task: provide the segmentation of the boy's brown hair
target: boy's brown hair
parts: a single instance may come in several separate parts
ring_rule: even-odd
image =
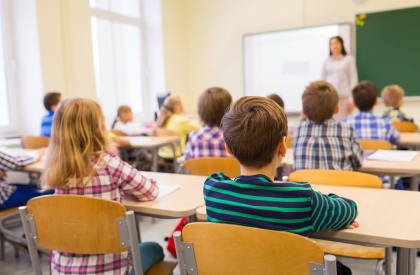
[[[281,97],[276,94],[271,94],[266,97],[276,102],[280,107],[284,108],[284,103]]]
[[[45,109],[49,111],[51,111],[51,106],[58,105],[59,101],[60,103],[61,93],[55,92],[49,92],[51,93],[47,93],[44,97],[44,101],[43,101]]]
[[[267,98],[254,96],[247,96],[239,99],[232,105],[222,119],[222,127],[225,143],[231,152],[242,165],[258,169],[269,165],[272,161],[276,150],[283,137],[287,136],[287,118],[283,110],[274,101]]]
[[[374,106],[376,102],[377,98],[377,89],[375,85],[370,81],[362,81],[352,89],[353,100],[357,108],[361,111],[371,111]]]
[[[335,88],[330,84],[324,81],[317,81],[309,84],[306,88],[302,96],[303,109],[308,119],[316,123],[320,123],[325,120],[331,118],[333,116],[338,104],[338,94]]]
[[[398,85],[389,85],[385,87],[384,87],[381,93],[381,96],[384,102],[384,103],[387,107],[389,106],[396,107],[398,101],[404,97],[405,93],[403,89],[403,88]]]
[[[204,124],[209,125],[215,125],[220,126],[223,117],[227,109],[232,102],[232,98],[229,92],[222,88],[217,87],[213,87],[204,91],[200,96],[198,102],[198,113],[201,120]]]

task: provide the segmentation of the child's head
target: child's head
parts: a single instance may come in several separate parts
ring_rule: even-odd
[[[222,119],[222,129],[227,149],[239,162],[243,166],[250,168],[259,169],[268,166],[274,161],[279,165],[286,150],[285,139],[287,135],[287,118],[283,110],[273,101],[267,98],[261,97],[250,96],[243,97],[236,101],[229,109]]]
[[[339,109],[338,100],[338,95],[336,89],[330,84],[324,81],[317,81],[309,84],[306,88],[302,96],[303,111],[303,115],[307,117],[311,121],[316,123],[320,123],[325,120],[332,118],[335,113],[338,113]]]
[[[55,92],[49,92],[51,93],[47,93],[44,97],[44,101],[43,101],[45,109],[49,111],[55,112],[56,109],[58,105],[62,100],[62,98],[61,93]]]
[[[216,87],[212,87],[204,91],[200,96],[198,102],[198,113],[201,120],[204,124],[209,125],[213,125],[220,126],[223,117],[227,109],[232,102],[232,98],[229,92],[225,89]]]
[[[117,116],[113,123],[111,128],[113,128],[115,124],[118,120],[124,123],[126,123],[133,120],[133,116],[131,107],[124,105],[123,105],[119,107],[117,112]]]
[[[375,85],[370,81],[362,81],[352,89],[353,100],[357,108],[361,111],[371,111],[373,108],[377,103],[377,89]]]
[[[384,103],[387,107],[389,106],[398,108],[402,106],[403,104],[403,98],[405,94],[404,90],[400,86],[396,85],[389,85],[385,87],[384,88],[381,93],[381,96],[384,102]]]
[[[169,96],[167,97],[166,97],[163,104],[160,109],[161,114],[160,115],[157,121],[156,125],[160,128],[164,128],[171,115],[175,114],[179,114],[183,113],[183,105],[181,100],[179,96]]]
[[[49,144],[48,156],[46,165],[47,169],[43,174],[42,181],[43,188],[64,188],[69,185],[82,183],[83,176],[88,175],[90,180],[92,173],[91,161],[93,155],[101,158],[101,151],[108,150],[110,141],[107,135],[107,130],[105,124],[105,118],[99,105],[94,100],[79,98],[71,98],[63,101],[59,104],[53,119],[52,132],[51,140]]]
[[[266,97],[274,101],[284,110],[284,103],[281,97],[276,94],[271,94]]]

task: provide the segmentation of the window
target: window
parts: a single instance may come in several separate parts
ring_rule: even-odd
[[[7,136],[19,133],[18,132],[18,120],[16,108],[16,104],[15,93],[13,93],[13,85],[10,69],[15,62],[11,57],[11,50],[12,48],[10,36],[9,22],[7,17],[8,13],[6,11],[8,7],[6,1],[0,0],[0,136]]]
[[[144,118],[149,118],[143,115],[151,112],[151,108],[145,99],[143,71],[144,65],[143,61],[142,32],[141,0],[90,0],[90,5],[92,9],[91,25],[92,27],[92,38],[96,87],[96,92],[98,100],[108,121],[116,116],[117,108],[121,105],[127,105],[131,107],[136,121],[140,121]]]

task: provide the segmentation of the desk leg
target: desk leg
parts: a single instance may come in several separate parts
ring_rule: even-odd
[[[413,191],[419,191],[418,185],[419,183],[419,175],[415,175],[411,177],[410,186],[410,190]]]
[[[416,268],[417,253],[417,249],[409,249],[409,253],[408,274],[413,275],[415,274]]]
[[[392,247],[389,247],[385,248],[385,259],[386,267],[385,265],[386,271],[385,275],[386,274],[392,274]]]
[[[140,215],[136,214],[134,215],[135,217],[136,226],[137,230],[138,238],[139,243],[141,243],[141,238],[140,223],[140,219],[141,219]]]
[[[153,148],[152,151],[152,170],[153,172],[157,172],[157,166],[158,152],[158,148]]]
[[[173,159],[173,164],[174,174],[176,174],[178,169],[177,168],[177,162],[176,149],[173,143],[171,143],[171,146],[174,154]]]
[[[398,247],[397,250],[397,275],[406,275],[404,274],[411,275],[415,275],[415,261],[412,261],[416,259],[415,258],[416,249],[411,249]]]
[[[187,224],[197,222],[197,217],[195,213],[194,215],[187,217]]]

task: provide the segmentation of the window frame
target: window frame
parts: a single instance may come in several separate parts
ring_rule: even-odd
[[[143,0],[139,0],[140,18],[135,18],[104,10],[96,8],[91,7],[91,17],[94,17],[122,23],[134,25],[138,27],[140,32],[141,49],[140,50],[141,61],[140,62],[141,73],[140,77],[142,78],[143,106],[143,112],[139,113],[133,113],[134,116],[133,121],[135,123],[148,123],[153,121],[153,110],[151,102],[151,93],[149,90],[149,83],[147,63],[146,58],[147,54],[146,45],[145,25],[144,20],[144,9]],[[112,123],[116,115],[117,111],[115,109],[115,116],[111,117],[106,117],[108,124]]]
[[[10,124],[5,126],[0,126],[0,137],[4,137],[17,136],[20,134],[20,123],[19,108],[18,99],[19,101],[18,93],[16,85],[16,75],[17,71],[16,66],[16,60],[15,58],[12,28],[12,21],[10,16],[11,12],[10,11],[9,0],[0,0],[0,21],[1,19],[0,33],[3,37],[4,45],[4,52],[6,79],[7,83],[6,83],[9,106]],[[0,66],[4,66],[1,63]]]

